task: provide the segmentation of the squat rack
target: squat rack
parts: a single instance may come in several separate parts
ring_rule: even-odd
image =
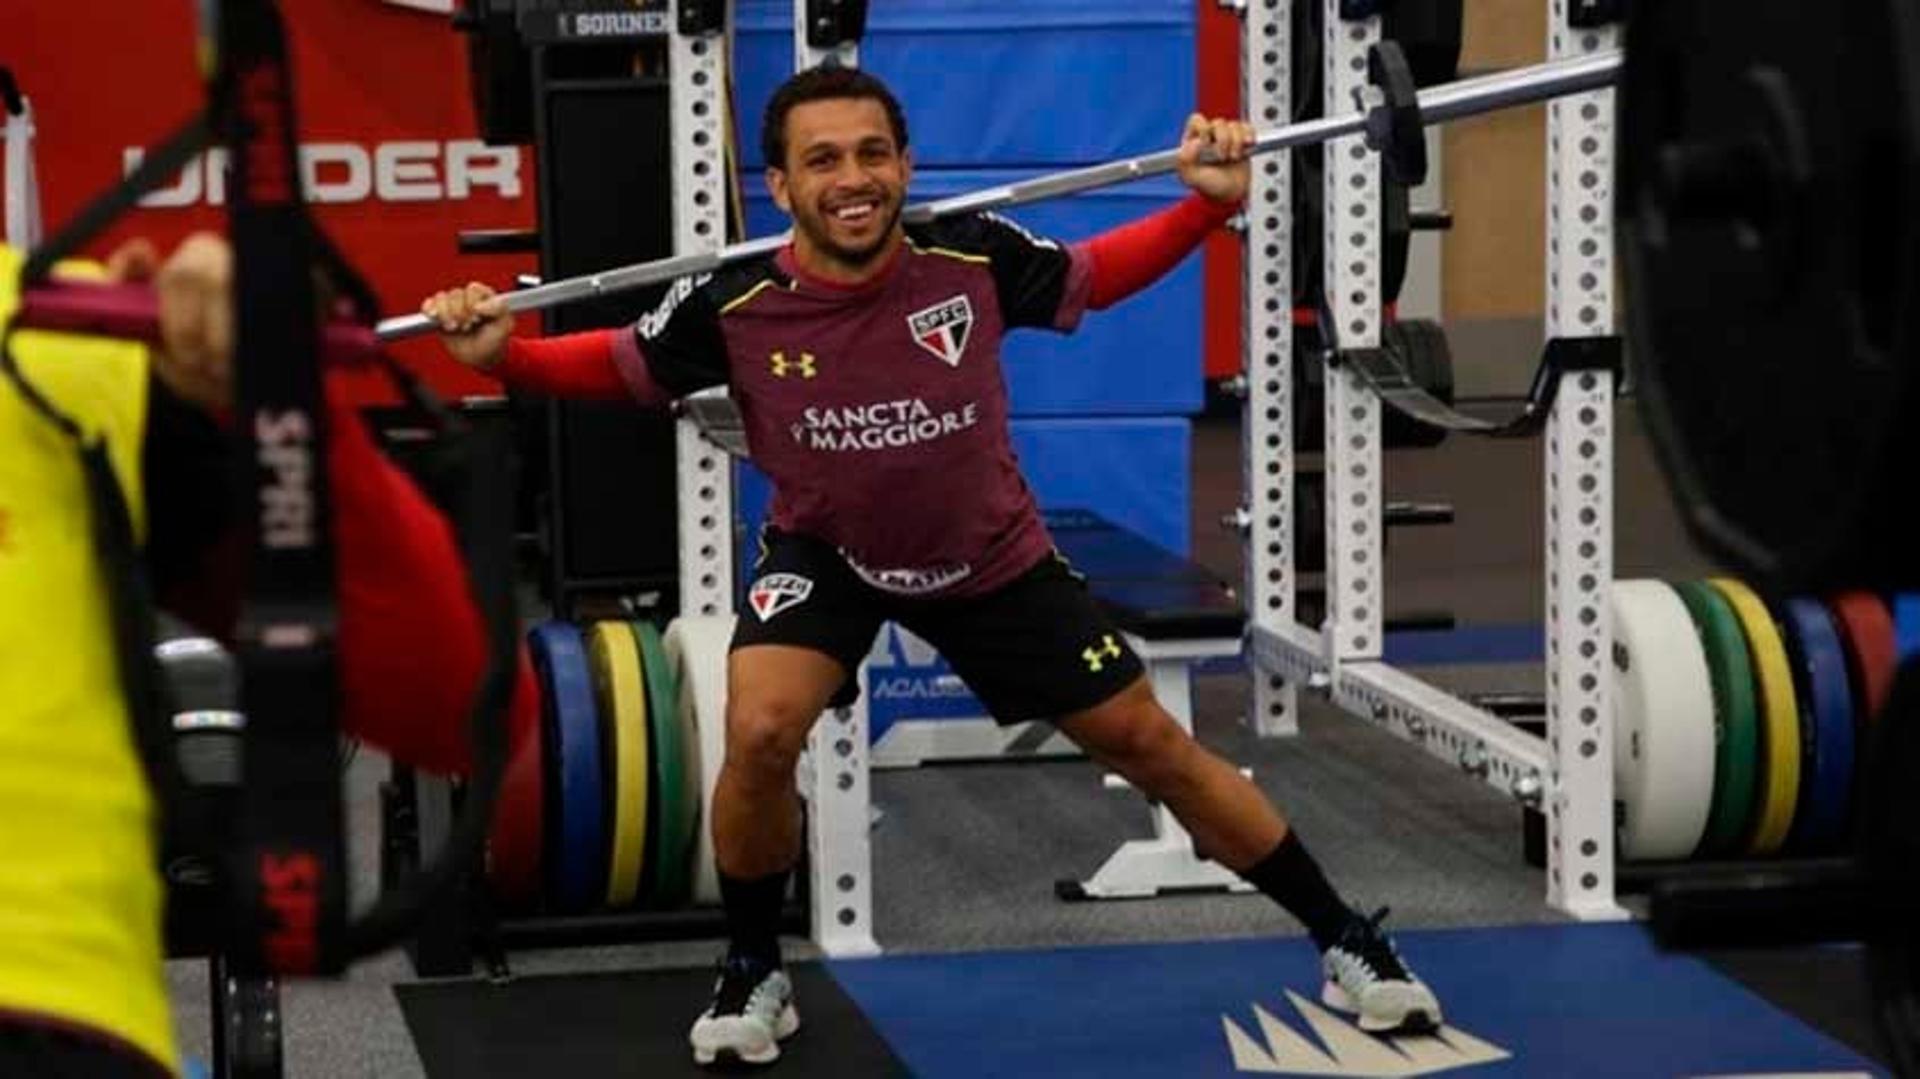
[[[1268,157],[1255,170],[1247,215],[1244,350],[1248,388],[1243,417],[1244,552],[1250,617],[1247,640],[1253,728],[1265,736],[1295,735],[1302,685],[1544,814],[1547,830],[1547,903],[1582,919],[1623,919],[1615,898],[1612,723],[1606,667],[1613,643],[1604,599],[1612,578],[1613,372],[1587,369],[1563,378],[1546,421],[1546,729],[1541,737],[1384,662],[1380,398],[1342,356],[1381,345],[1380,158],[1359,137],[1326,144],[1325,205],[1327,312],[1343,351],[1330,353],[1325,392],[1326,619],[1319,631],[1298,623],[1294,602],[1292,371],[1291,176],[1286,158]],[[1546,339],[1610,338],[1615,327],[1613,213],[1615,105],[1611,89],[1552,100],[1548,114]],[[1242,14],[1245,111],[1263,124],[1285,123],[1290,115],[1292,0],[1222,0]],[[1301,0],[1325,4],[1325,82],[1328,113],[1368,91],[1368,51],[1381,37],[1381,15],[1344,19],[1353,0]],[[1617,50],[1623,33],[1618,25],[1575,26],[1566,0],[1549,0],[1549,59],[1564,60]]]

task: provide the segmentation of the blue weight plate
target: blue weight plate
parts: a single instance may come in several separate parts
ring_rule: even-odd
[[[1920,652],[1920,594],[1902,593],[1894,596],[1892,600],[1893,614],[1896,630],[1896,645],[1899,658],[1903,659]]]
[[[549,621],[536,626],[529,635],[530,650],[543,688],[543,732],[550,770],[548,790],[550,832],[547,847],[549,901],[560,913],[579,913],[594,908],[605,896],[609,840],[606,823],[598,712],[582,633],[571,623]]]
[[[1841,845],[1849,815],[1855,751],[1853,706],[1843,643],[1823,605],[1811,599],[1789,599],[1780,607],[1794,672],[1804,706],[1801,711],[1802,776],[1801,792],[1787,849],[1802,854],[1829,854]]]

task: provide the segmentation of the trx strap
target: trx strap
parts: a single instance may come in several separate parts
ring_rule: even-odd
[[[219,64],[213,91],[217,123],[227,136],[231,166],[229,223],[234,262],[236,413],[241,493],[251,538],[244,599],[233,648],[241,669],[245,772],[228,871],[234,890],[227,955],[240,973],[334,974],[345,967],[346,888],[337,712],[335,558],[326,469],[327,451],[313,267],[315,254],[302,197],[291,77],[283,26],[271,4],[229,2],[215,14]]]
[[[291,80],[282,25],[272,0],[241,3],[214,4],[204,29],[219,44],[211,107],[146,156],[139,167],[33,252],[24,270],[20,306],[0,347],[0,369],[30,405],[77,442],[86,474],[97,546],[110,593],[120,671],[143,757],[162,805],[173,805],[179,777],[153,653],[153,601],[124,501],[101,438],[89,438],[22,376],[7,346],[18,329],[42,328],[159,342],[158,304],[151,288],[46,281],[53,264],[75,253],[220,135],[229,143],[233,173],[229,219],[235,258],[236,479],[253,542],[235,647],[246,715],[243,786],[233,848],[222,861],[230,895],[228,956],[235,973],[332,974],[353,959],[391,948],[478,862],[494,813],[508,748],[506,714],[518,669],[518,623],[512,585],[510,444],[503,432],[476,433],[379,348],[372,322],[379,308],[373,293],[306,213],[299,188]],[[470,723],[474,768],[447,844],[428,864],[394,885],[351,923],[346,917],[335,657],[337,615],[320,364],[381,365],[437,435],[426,484],[456,528],[473,598],[487,625],[488,666],[474,693]],[[317,272],[337,298],[324,329],[315,300]]]

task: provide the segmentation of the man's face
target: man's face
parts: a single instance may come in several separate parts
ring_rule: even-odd
[[[785,168],[768,168],[767,183],[776,203],[793,217],[798,232],[821,253],[850,268],[862,268],[881,253],[898,222],[910,176],[911,158],[895,142],[884,105],[870,98],[841,98],[802,103],[788,112],[785,128],[787,146]]]

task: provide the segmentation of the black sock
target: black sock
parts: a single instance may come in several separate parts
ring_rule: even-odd
[[[1354,916],[1354,912],[1339,897],[1292,829],[1271,853],[1240,875],[1302,922],[1322,952],[1337,940]]]
[[[731,877],[723,872],[718,877],[730,941],[729,958],[746,957],[776,968],[782,966],[778,938],[781,915],[791,871],[784,870],[769,876],[745,880]]]

